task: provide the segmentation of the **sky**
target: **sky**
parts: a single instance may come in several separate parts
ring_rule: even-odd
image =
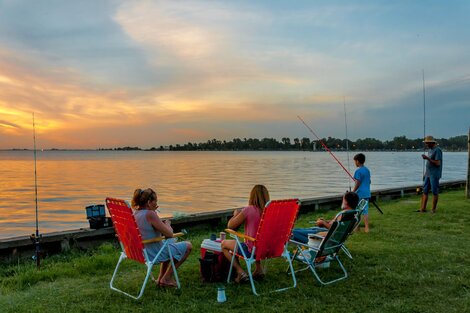
[[[389,140],[396,136],[421,137],[426,133],[441,138],[467,134],[470,120],[470,1],[315,1],[90,1],[42,1],[0,0],[0,149],[33,148],[33,112],[38,148],[77,148],[90,149],[135,146],[146,148],[216,139],[252,138],[313,137],[296,116],[302,117],[318,136],[344,138],[354,140],[368,137]]]

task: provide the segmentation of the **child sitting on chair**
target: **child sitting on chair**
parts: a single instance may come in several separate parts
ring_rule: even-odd
[[[244,223],[245,225],[245,235],[255,238],[260,221],[261,216],[267,202],[270,200],[269,193],[266,187],[262,185],[255,185],[251,191],[248,206],[242,209],[235,210],[233,217],[228,222],[228,228],[232,229],[236,229]],[[221,245],[223,253],[228,260],[231,261],[232,257],[231,251],[235,251],[236,244],[236,240],[224,240]],[[240,265],[237,258],[236,258],[233,265],[237,273],[235,280],[238,283],[249,280],[246,273]],[[264,272],[260,261],[256,261],[255,264],[256,268],[253,274],[253,279],[260,279],[264,277]],[[251,240],[246,240],[241,247],[247,257],[251,256],[251,252],[254,244]],[[241,254],[241,250],[237,253]]]
[[[169,220],[161,220],[156,211],[158,207],[157,202],[158,201],[156,192],[150,188],[145,189],[135,189],[132,201],[132,207],[136,210],[134,214],[136,222],[140,231],[143,240],[150,239],[163,236],[168,237],[173,237],[173,231]],[[162,287],[178,287],[173,277],[173,269],[170,263],[170,257],[167,249],[164,249],[160,255],[157,261],[161,263],[159,275],[155,283]],[[177,268],[186,260],[191,251],[192,247],[190,241],[176,242],[176,239],[166,239],[173,241],[168,243],[173,257],[177,261],[174,266]],[[153,260],[163,246],[162,241],[151,243],[145,245],[149,258]]]
[[[308,243],[308,234],[316,234],[320,232],[328,231],[331,226],[336,219],[333,219],[328,221],[323,219],[324,218],[319,218],[316,222],[317,227],[303,228],[294,228],[292,235],[292,239],[298,242],[304,243]],[[357,206],[359,202],[359,198],[357,194],[353,192],[347,192],[343,197],[342,203],[341,207],[343,211],[350,210],[354,210]]]

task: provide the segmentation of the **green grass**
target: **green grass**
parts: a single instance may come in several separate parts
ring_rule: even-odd
[[[465,199],[463,190],[445,193],[441,195],[438,211],[435,215],[414,213],[419,204],[419,197],[409,197],[395,201],[380,203],[385,215],[381,215],[374,208],[370,207],[371,233],[356,233],[348,240],[348,246],[354,257],[351,261],[345,255],[341,256],[349,275],[348,279],[326,287],[320,286],[308,270],[297,274],[298,287],[281,293],[270,293],[257,297],[252,294],[249,284],[239,285],[231,284],[226,286],[227,303],[216,303],[217,284],[202,284],[199,277],[199,246],[203,238],[212,232],[217,232],[223,228],[193,231],[188,236],[195,248],[189,259],[179,270],[182,290],[158,289],[149,283],[142,299],[137,301],[110,290],[108,285],[119,254],[118,249],[110,243],[88,252],[73,251],[45,259],[39,272],[31,261],[0,265],[0,312],[212,312],[261,311],[286,312],[290,310],[300,312],[470,312],[470,201]],[[261,292],[290,283],[284,271],[286,267],[285,261],[269,261],[267,279],[258,285]],[[136,291],[144,271],[134,264],[128,264],[125,269],[128,277],[120,276],[118,282],[120,286],[130,291]],[[302,214],[295,226],[304,227],[319,216],[332,217],[336,212]],[[328,270],[323,270],[325,275],[333,275],[337,269],[333,267]]]

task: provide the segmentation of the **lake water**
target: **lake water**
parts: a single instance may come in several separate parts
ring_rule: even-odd
[[[253,184],[263,184],[268,187],[272,199],[289,198],[306,198],[344,193],[349,187],[348,176],[327,152],[163,152],[127,151],[38,151],[37,156],[39,227],[41,233],[84,227],[88,227],[84,206],[92,204],[103,204],[107,196],[130,200],[134,189],[141,187],[151,187],[158,191],[161,213],[179,214],[209,211],[245,206]],[[32,151],[0,151],[0,238],[32,234],[35,228],[34,164]],[[366,164],[372,172],[372,190],[390,187],[400,187],[421,183],[423,164],[419,152],[366,152]],[[444,153],[443,181],[466,178],[467,152],[457,153]],[[348,169],[347,154],[338,152],[336,156]],[[352,174],[355,169],[352,159],[349,167]],[[350,153],[351,160],[355,153]]]

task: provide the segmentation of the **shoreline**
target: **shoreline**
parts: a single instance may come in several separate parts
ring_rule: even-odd
[[[75,246],[81,249],[88,249],[108,241],[116,241],[114,229],[113,226],[99,229],[81,228],[41,234],[41,249],[46,254],[53,254],[68,250]],[[225,224],[232,214],[235,208],[227,209],[203,213],[190,214],[185,216],[171,219],[172,225],[176,231],[186,228],[191,228],[203,225],[214,227],[220,224]],[[0,239],[0,259],[5,260],[12,260],[33,255],[35,247],[29,236],[18,236]],[[301,205],[300,210],[300,214],[314,211],[336,209],[341,205],[342,194],[332,196],[305,198],[299,199]],[[389,201],[393,199],[402,198],[406,195],[416,194],[421,185],[410,185],[410,186],[382,189],[372,191],[372,199]],[[462,189],[466,184],[466,180],[455,180],[441,183],[441,190]]]

